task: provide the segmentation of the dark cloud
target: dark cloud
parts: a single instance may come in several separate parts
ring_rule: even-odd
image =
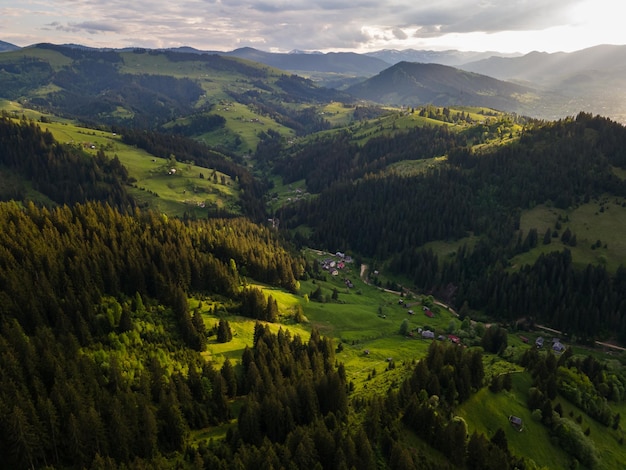
[[[71,23],[63,24],[59,22],[53,22],[46,25],[49,29],[51,28],[59,31],[71,33],[86,32],[90,34],[96,34],[110,32],[118,33],[123,31],[125,29],[118,25],[93,21],[86,21],[79,23]]]
[[[408,35],[400,28],[393,28],[392,32],[395,38],[402,40],[404,40],[408,38]]]
[[[72,26],[78,28],[82,29],[88,32],[94,33],[103,32],[119,32],[124,31],[124,28],[119,25],[115,24],[111,24],[92,21],[85,21],[85,22],[73,24]]]

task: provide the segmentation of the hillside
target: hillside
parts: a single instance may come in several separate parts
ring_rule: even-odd
[[[410,106],[431,103],[440,106],[483,106],[511,111],[521,111],[525,102],[537,99],[535,92],[529,88],[505,82],[474,73],[465,72],[455,68],[436,64],[425,64],[402,62],[359,84],[350,87],[345,91],[360,98],[380,103]]]
[[[0,52],[4,52],[11,51],[19,49],[19,46],[3,41],[0,41]]]
[[[254,150],[260,131],[273,130],[285,135],[306,133],[324,126],[324,122],[315,123],[310,117],[310,108],[319,102],[325,103],[344,98],[339,92],[318,87],[308,80],[256,63],[236,58],[205,54],[182,53],[136,49],[129,51],[98,50],[41,43],[15,52],[7,52],[0,57],[0,98],[21,102],[38,110],[80,120],[94,126],[103,124],[155,129],[162,126],[187,127],[186,133],[212,140],[219,136],[219,144],[241,154]]]

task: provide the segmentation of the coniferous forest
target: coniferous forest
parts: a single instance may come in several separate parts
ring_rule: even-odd
[[[148,60],[162,53],[140,49],[126,54],[42,46],[75,62],[75,68],[54,68],[20,58],[28,80],[17,82],[10,67],[2,70],[13,100],[44,75],[64,91],[37,102],[39,121],[3,111],[0,128],[0,469],[169,469],[543,469],[557,462],[571,468],[606,469],[626,455],[622,417],[626,404],[626,355],[616,349],[609,354],[593,346],[598,340],[626,346],[626,266],[582,258],[576,249],[586,236],[569,228],[567,217],[577,208],[597,203],[597,214],[626,207],[626,128],[606,118],[585,113],[551,122],[493,112],[427,108],[390,113],[393,124],[385,128],[387,110],[355,106],[347,126],[338,125],[315,107],[325,100],[348,98],[313,86],[310,81],[286,74],[265,83],[274,72],[242,61],[162,52],[167,60],[182,66],[189,62],[227,74],[248,74],[231,82],[256,88],[230,87],[227,99],[265,119],[224,118],[227,101],[194,107],[203,91],[200,81],[184,78],[119,72],[130,54]],[[137,178],[139,166],[160,182],[163,198],[200,193],[200,185],[175,186],[180,173],[215,183],[207,192],[236,196],[237,212],[223,205],[173,216],[156,207]],[[80,119],[80,132],[116,136],[109,147],[59,141],[42,110],[59,112],[68,130]],[[257,126],[254,149],[208,145],[215,134],[233,132],[233,122]],[[522,228],[524,215],[540,206],[552,211],[548,229]],[[573,347],[534,346],[535,337],[551,331]],[[122,102],[137,109],[133,117],[96,119]],[[471,411],[496,415],[494,402],[509,411],[503,420],[481,422]],[[535,439],[556,458],[523,449]],[[427,124],[401,127],[406,116],[428,119]],[[590,250],[608,252],[607,241],[595,239]],[[391,335],[385,327],[400,318]]]

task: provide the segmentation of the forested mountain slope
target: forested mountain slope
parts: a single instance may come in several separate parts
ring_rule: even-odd
[[[362,116],[348,127],[293,140],[264,127],[257,151],[245,157],[217,151],[181,135],[182,120],[167,130],[108,127],[100,149],[55,141],[42,114],[39,123],[5,115],[0,120],[2,189],[0,215],[0,468],[159,468],[486,469],[575,467],[608,470],[620,465],[626,437],[620,415],[626,399],[623,359],[589,348],[595,339],[626,340],[626,270],[610,262],[581,263],[572,252],[587,238],[570,230],[567,217],[578,207],[597,205],[597,222],[626,208],[626,130],[616,122],[586,114],[552,123],[505,115],[491,110],[424,107],[385,114],[379,109],[345,109],[339,104],[327,108],[347,121]],[[160,171],[181,158],[179,169],[211,167],[237,182],[243,216],[174,217],[137,205],[131,173],[113,153],[124,145],[147,151],[138,157]],[[519,332],[540,322],[563,331],[569,347],[557,354],[532,344],[539,331]],[[264,204],[271,184],[307,188],[309,195],[278,206],[268,221]],[[548,230],[521,230],[521,215],[541,206],[551,215]],[[316,92],[299,79],[284,77],[271,86],[294,87],[312,100]],[[301,114],[303,128],[325,127],[313,108]],[[165,57],[136,50],[134,65]],[[95,136],[95,130],[68,128],[63,136]],[[592,248],[609,254],[604,236]],[[431,249],[437,243],[455,247],[447,252]],[[191,127],[212,121],[209,115],[193,122]],[[256,107],[255,94],[239,90]],[[33,190],[46,197],[29,202]],[[298,252],[291,243],[313,247]],[[166,186],[174,175],[160,175]]]
[[[624,127],[607,119],[580,114],[577,118],[542,124],[526,130],[518,142],[480,153],[453,147],[455,140],[448,140],[448,163],[419,175],[373,174],[355,181],[339,181],[327,187],[306,181],[312,187],[326,188],[317,197],[286,207],[279,215],[287,227],[305,225],[313,230],[308,239],[311,244],[332,250],[345,249],[381,260],[393,257],[392,269],[410,277],[420,289],[447,295],[460,307],[466,300],[474,308],[487,310],[493,316],[510,319],[529,314],[580,336],[592,337],[601,331],[613,331],[626,339],[626,312],[623,300],[622,271],[610,282],[611,275],[601,267],[589,267],[584,274],[573,268],[567,252],[539,259],[536,266],[515,274],[508,273],[505,268],[514,255],[551,240],[553,232],[519,234],[520,213],[524,209],[548,202],[558,208],[569,208],[606,194],[620,202],[626,199],[626,183],[615,174],[613,167],[624,168],[626,135]],[[462,239],[470,234],[479,235],[480,241],[473,249],[466,247],[456,253],[453,259],[443,260],[419,247],[433,241]],[[362,148],[342,157],[348,162],[361,155]],[[588,283],[584,302],[579,298],[581,283]],[[529,292],[530,284],[542,287],[541,293]],[[545,269],[553,273],[551,282],[544,281]],[[592,299],[606,298],[602,308]],[[552,262],[560,263],[560,269],[553,272]],[[552,283],[562,285],[559,290],[549,289]],[[554,279],[562,275],[570,280]],[[564,229],[554,236],[562,237]]]
[[[264,65],[241,59],[213,54],[199,54],[137,49],[129,51],[99,50],[49,44],[40,44],[13,52],[7,52],[0,57],[0,98],[19,100],[41,110],[81,120],[94,125],[113,124],[153,129],[180,118],[187,117],[203,122],[204,132],[223,127],[225,123],[210,111],[221,101],[232,101],[257,107],[256,119],[262,117],[290,128],[302,126],[304,122],[299,114],[300,109],[291,109],[283,103],[309,103],[343,98],[341,93],[317,87],[310,81]]]
[[[30,205],[24,209],[13,203],[1,203],[0,208],[2,246],[0,291],[2,375],[0,413],[7,419],[0,428],[0,446],[3,456],[2,469],[45,465],[89,465],[96,455],[111,456],[121,463],[135,456],[146,458],[182,448],[187,428],[208,426],[229,418],[220,376],[193,351],[203,351],[207,334],[200,316],[189,311],[187,296],[191,291],[238,299],[239,275],[230,267],[235,264],[256,279],[293,290],[302,265],[279,245],[269,231],[244,220],[218,220],[184,223],[151,213],[135,212],[126,216],[110,206],[96,202],[50,210]]]

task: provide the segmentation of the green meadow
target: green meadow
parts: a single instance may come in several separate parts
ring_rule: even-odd
[[[120,136],[107,131],[89,129],[71,123],[58,121],[56,117],[45,116],[46,122],[38,122],[39,126],[51,132],[58,142],[79,147],[87,154],[95,155],[96,151],[103,150],[110,158],[117,156],[135,181],[129,191],[138,202],[154,210],[176,216],[188,214],[204,217],[209,210],[221,209],[234,214],[240,213],[238,184],[230,176],[208,168],[200,167],[184,160],[184,156],[152,155],[143,150],[123,143]],[[6,101],[0,104],[0,109],[22,112],[19,104]],[[27,117],[40,120],[42,114],[31,112]],[[41,200],[40,194],[36,199]]]
[[[321,334],[334,339],[337,360],[344,364],[353,399],[386,394],[389,389],[396,388],[411,374],[414,362],[426,356],[431,340],[422,339],[418,333],[413,338],[400,334],[400,327],[405,318],[409,323],[409,330],[427,327],[438,335],[460,330],[461,322],[453,313],[438,305],[433,305],[434,318],[427,318],[421,307],[430,300],[419,296],[401,296],[365,283],[360,277],[360,269],[353,264],[347,264],[336,277],[323,270],[318,279],[302,280],[298,294],[293,294],[265,286],[255,285],[277,300],[281,317],[279,324],[268,324],[274,333],[280,328],[307,340],[312,327],[318,329]],[[532,384],[531,376],[514,362],[527,348],[534,348],[534,340],[542,332],[520,332],[519,334],[509,333],[507,351],[501,356],[487,354],[483,356],[486,384],[494,375],[511,374],[513,386],[511,390],[494,393],[485,386],[454,411],[468,423],[468,432],[479,431],[491,437],[499,427],[503,429],[512,453],[529,457],[541,468],[567,468],[571,459],[550,437],[548,428],[535,419],[527,406],[528,391]],[[223,317],[228,319],[234,338],[228,343],[217,343],[214,337],[210,338],[205,356],[219,367],[226,358],[238,364],[244,349],[252,346],[255,320],[227,314],[225,308],[215,314],[209,312],[214,304],[204,302],[203,306],[205,323],[210,329]],[[623,460],[623,448],[619,441],[623,436],[623,429],[613,430],[600,425],[559,396],[552,404],[561,403],[565,417],[579,420],[582,431],[589,429],[589,437],[600,457],[599,470],[619,468]],[[437,458],[437,454],[408,431],[402,436],[416,449]],[[582,358],[590,354],[606,360],[606,354],[574,345],[574,355]],[[523,419],[523,431],[517,431],[507,422],[510,414]],[[302,307],[307,321],[301,324],[293,323],[293,314],[298,305]],[[305,252],[319,261],[337,258],[332,255],[311,251]],[[220,437],[226,432],[226,426],[206,431]],[[319,287],[323,302],[310,300]],[[433,247],[442,253],[456,249],[451,246]],[[626,413],[626,404],[615,408],[615,412]],[[347,288],[344,279],[349,279],[354,287]],[[401,298],[408,308],[399,303]],[[197,306],[192,299],[190,307]]]
[[[456,410],[457,414],[467,422],[469,435],[475,431],[481,432],[491,437],[499,427],[505,431],[510,450],[517,455],[525,455],[534,460],[537,465],[551,469],[567,468],[569,459],[565,452],[551,442],[547,427],[533,419],[531,412],[526,405],[531,379],[527,373],[513,373],[512,377],[513,387],[511,391],[492,392],[486,387],[482,389],[472,396]],[[523,431],[518,431],[509,424],[508,418],[511,414],[523,419]]]
[[[277,132],[286,138],[292,138],[296,135],[293,130],[279,124],[268,116],[259,113],[250,106],[228,100],[222,100],[212,109],[212,113],[222,116],[226,121],[225,127],[202,135],[197,138],[210,146],[223,146],[234,149],[237,153],[248,154],[253,153],[259,141],[259,134],[271,130]]]
[[[454,329],[458,329],[461,323],[451,312],[437,305],[431,307],[435,317],[429,319],[423,312],[420,298],[404,297],[408,307],[399,304],[400,296],[366,284],[360,279],[357,267],[348,263],[337,277],[325,273],[326,280],[312,280],[302,281],[298,294],[290,294],[275,288],[257,285],[267,296],[271,295],[277,301],[281,318],[281,324],[269,324],[274,331],[282,328],[307,339],[311,329],[316,328],[322,335],[332,337],[337,348],[337,359],[344,363],[348,377],[353,383],[356,393],[364,393],[366,389],[386,390],[391,382],[397,383],[404,374],[398,365],[416,360],[426,355],[431,340],[424,340],[415,330],[413,338],[400,334],[401,323],[406,319],[409,323],[409,331],[427,326],[438,335],[446,335],[452,323]],[[226,316],[225,309],[215,314],[209,313],[211,305],[206,303],[203,308],[205,323],[210,329],[223,317],[228,319],[233,333],[233,340],[228,343],[217,343],[214,338],[210,339],[205,355],[218,365],[227,357],[235,363],[239,360],[246,345],[252,347],[255,320],[234,316]],[[301,305],[307,321],[299,325],[293,322],[293,315],[297,305]],[[324,302],[310,300],[311,295],[320,286]],[[396,369],[385,372],[391,362],[398,366]],[[354,286],[348,289],[344,281],[348,277]],[[337,300],[332,299],[333,289],[337,290]],[[370,377],[374,369],[380,374]],[[330,256],[319,255],[321,260]],[[409,310],[415,312],[411,316]]]
[[[0,65],[5,62],[14,63],[16,57],[40,59],[49,63],[54,70],[60,70],[61,68],[72,64],[72,59],[59,52],[34,46],[31,46],[15,51],[0,55]]]
[[[560,251],[566,248],[571,251],[574,263],[580,266],[584,266],[588,264],[604,264],[608,270],[614,272],[620,264],[626,265],[626,211],[626,199],[611,197],[602,197],[597,200],[582,204],[575,208],[563,210],[541,205],[522,213],[520,224],[520,228],[526,235],[531,228],[537,229],[539,239],[537,247],[512,259],[512,266],[519,266],[525,264],[532,264],[540,254],[555,251]],[[558,237],[552,238],[549,245],[543,245],[543,236],[547,229],[554,231],[560,217],[562,226],[557,231]],[[567,228],[576,236],[576,246],[567,245],[562,242],[560,237]]]

